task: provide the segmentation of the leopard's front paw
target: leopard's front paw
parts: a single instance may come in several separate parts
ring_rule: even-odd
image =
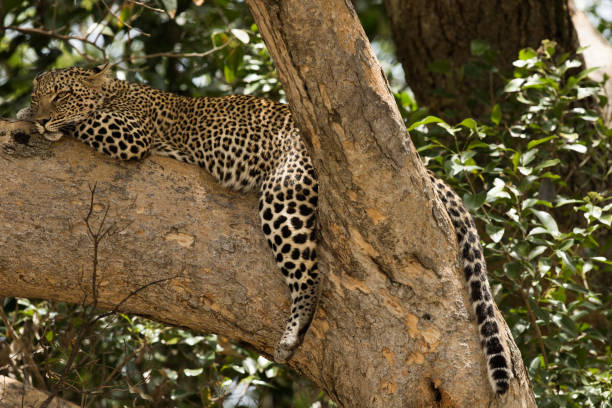
[[[44,138],[51,141],[57,141],[61,139],[63,135],[63,133],[61,132],[50,132],[46,131],[44,132],[45,133],[41,132]]]
[[[18,111],[16,115],[16,118],[20,120],[31,120],[32,114],[32,113],[29,107],[25,108],[24,108]]]

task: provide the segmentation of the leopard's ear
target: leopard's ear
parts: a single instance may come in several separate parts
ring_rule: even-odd
[[[104,75],[108,73],[111,67],[111,64],[109,63],[105,63],[107,64],[100,65],[96,67],[93,68],[93,70],[95,74],[93,75]]]
[[[92,73],[84,80],[87,84],[93,87],[99,87],[112,80],[111,64],[107,62],[107,64],[96,67],[92,69],[93,73]]]

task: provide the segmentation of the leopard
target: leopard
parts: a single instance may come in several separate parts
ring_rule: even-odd
[[[166,92],[141,83],[116,79],[108,65],[94,68],[72,67],[42,72],[34,78],[30,106],[19,112],[18,118],[33,121],[40,135],[52,141],[60,140],[64,136],[74,137],[101,153],[119,160],[140,160],[149,155],[165,156],[204,168],[224,187],[242,191],[256,191],[258,195],[258,212],[262,230],[290,292],[291,306],[284,330],[274,350],[275,362],[287,362],[301,344],[315,314],[321,290],[321,276],[317,260],[316,214],[318,201],[318,181],[313,164],[288,105],[256,96],[242,95],[189,97]],[[495,314],[495,307],[487,277],[486,263],[475,224],[459,196],[432,172],[427,172],[436,196],[443,204],[454,227],[467,286],[487,364],[488,377],[493,391],[500,395],[507,392],[512,375],[508,350]]]

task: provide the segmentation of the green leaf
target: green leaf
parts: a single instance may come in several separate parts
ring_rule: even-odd
[[[520,262],[506,262],[503,266],[504,274],[508,278],[514,279],[518,279],[521,275],[523,270],[523,268]]]
[[[541,234],[548,234],[549,232],[546,228],[539,226],[536,227],[531,229],[528,234],[529,236]]]
[[[538,152],[538,149],[531,149],[522,155],[520,162],[524,166],[528,165],[535,157]]]
[[[489,147],[489,145],[479,140],[472,140],[467,147],[467,150],[471,150],[479,148],[483,148],[488,149]]]
[[[541,361],[539,354],[537,357],[533,358],[529,365],[529,369],[530,373],[535,374],[540,367],[543,367],[543,365]]]
[[[190,369],[186,368],[183,371],[185,375],[185,376],[190,377],[198,376],[199,375],[203,372],[203,368]]]
[[[551,136],[550,136],[534,140],[530,141],[527,146],[527,148],[528,150],[538,145],[546,142],[552,139],[554,139],[558,137],[554,135],[553,135]]]
[[[501,109],[499,104],[495,104],[491,112],[491,117],[490,115],[491,120],[494,124],[499,125],[501,121],[502,116]]]
[[[537,57],[537,53],[534,49],[530,48],[524,48],[519,51],[519,59],[522,60],[528,60]]]
[[[226,82],[230,84],[234,81],[235,77],[235,73],[234,72],[228,65],[224,65],[224,75]]]
[[[564,330],[571,336],[576,337],[579,333],[577,328],[575,322],[570,319],[566,314],[557,315],[553,316],[553,321],[560,327]]]
[[[583,70],[576,76],[578,80],[581,80],[588,77],[591,73],[596,71],[600,69],[602,67],[592,67]]]
[[[248,44],[250,40],[250,36],[246,30],[238,29],[231,29],[231,33],[239,40],[244,44]]]
[[[510,93],[515,92],[521,91],[521,87],[525,81],[525,79],[523,78],[515,78],[507,83],[504,89],[504,92]]]
[[[576,268],[566,251],[557,250],[555,253],[563,262],[564,265],[569,268],[572,272],[576,272]]]
[[[440,122],[436,125],[443,129],[447,131],[449,134],[453,135],[459,131],[461,129],[457,128],[456,128],[450,125],[445,122]]]
[[[531,211],[539,220],[543,225],[547,232],[551,234],[555,239],[561,235],[558,228],[557,224],[552,215],[547,212],[531,209]]]
[[[598,94],[600,89],[597,87],[579,87],[577,90],[577,99],[582,99]]]
[[[494,178],[494,187],[490,189],[487,193],[486,202],[490,202],[494,201],[498,199],[507,198],[511,198],[510,194],[505,191],[505,184],[503,180],[499,178]]]
[[[560,163],[560,160],[558,159],[553,159],[551,160],[547,160],[537,165],[534,169],[536,171],[549,167],[554,166]]]
[[[466,127],[475,131],[477,130],[477,124],[475,120],[471,118],[466,118],[457,125],[458,126],[462,126]]]
[[[512,157],[513,168],[516,172],[516,170],[520,162],[521,157],[521,153],[517,151],[517,152],[514,153]]]
[[[505,232],[505,228],[501,227],[497,227],[491,224],[486,224],[485,228],[487,233],[493,242],[496,243],[500,242]]]
[[[533,249],[530,252],[527,257],[528,260],[531,260],[545,252],[548,248],[547,246],[546,246],[541,245],[537,246]]]
[[[564,205],[571,204],[584,203],[584,201],[583,200],[571,199],[560,196],[558,196],[557,199],[556,203],[556,207],[559,207]]]
[[[519,125],[515,125],[511,127],[510,126],[509,131],[511,136],[514,137],[522,138],[526,138],[525,129],[526,131],[525,126]]]
[[[254,359],[250,358],[246,358],[243,362],[243,365],[244,367],[250,375],[254,375],[257,371],[257,367]]]
[[[551,203],[547,201],[534,198],[531,198],[524,200],[521,205],[521,209],[524,210],[528,208],[532,207],[536,205],[543,205],[552,208],[552,204]]]
[[[442,123],[446,124],[446,122],[442,119],[435,116],[428,116],[423,119],[412,124],[412,126],[411,124],[407,130],[410,131],[420,126],[429,124],[434,123]]]
[[[569,145],[564,145],[565,150],[566,149],[575,151],[583,154],[587,152],[587,148],[585,145],[579,144],[573,144]]]
[[[162,341],[163,344],[168,345],[174,345],[179,343],[181,339],[178,337],[172,337],[172,338],[165,340]]]
[[[562,286],[567,289],[571,290],[575,292],[580,293],[587,295],[590,293],[589,291],[582,287],[571,283],[563,283]]]
[[[554,41],[549,40],[545,39],[546,40],[543,40],[541,44],[541,48],[544,48],[546,52],[548,57],[552,57],[555,54],[556,50],[557,43]]]
[[[463,200],[466,207],[471,211],[475,211],[481,207],[484,203],[486,199],[487,195],[487,191],[480,191],[479,193],[473,194],[466,194],[463,196]]]

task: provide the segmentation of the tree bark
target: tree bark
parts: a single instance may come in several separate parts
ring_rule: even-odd
[[[319,385],[342,407],[535,407],[518,349],[511,343],[514,378],[506,395],[499,399],[491,391],[465,284],[458,268],[458,253],[449,220],[434,195],[351,4],[339,0],[299,1],[249,0],[249,6],[276,63],[292,109],[312,153],[320,181],[320,242],[318,251],[324,278],[321,300],[311,328],[289,365]],[[289,294],[259,231],[255,196],[225,191],[196,167],[157,157],[138,163],[114,162],[69,139],[52,146],[36,137],[27,138],[7,131],[3,143],[0,215],[0,295],[35,297],[77,302],[91,291],[91,249],[83,221],[89,205],[89,185],[98,182],[94,210],[99,218],[110,204],[109,218],[126,227],[108,239],[102,249],[99,304],[110,309],[133,290],[154,280],[173,277],[170,281],[152,286],[127,300],[120,310],[199,330],[219,333],[233,340],[247,343],[260,353],[270,356],[282,331],[289,306]]]
[[[428,106],[434,114],[439,115],[452,110],[464,117],[472,114],[466,108],[475,89],[490,89],[489,78],[472,77],[467,73],[460,79],[453,70],[466,64],[471,56],[470,41],[477,39],[486,41],[499,52],[498,62],[502,72],[512,72],[512,63],[517,57],[519,50],[526,47],[538,48],[543,39],[555,40],[563,51],[574,50],[578,44],[568,5],[566,0],[543,1],[525,0],[506,1],[474,0],[419,0],[407,2],[400,0],[384,0],[398,57],[403,66],[407,83],[414,92],[420,105]],[[449,60],[451,69],[449,73],[431,72],[431,63],[441,60]],[[441,89],[451,93],[452,98],[435,90]]]
[[[522,374],[524,370],[515,346],[516,371],[523,380],[513,384],[511,393],[505,401],[496,400],[485,385],[480,356],[472,356],[470,363],[466,358],[465,342],[476,334],[463,331],[471,324],[458,323],[471,314],[466,309],[466,291],[457,267],[457,250],[452,228],[439,203],[435,201],[421,163],[410,140],[384,77],[350,2],[338,0],[298,1],[249,0],[248,4],[276,65],[294,115],[311,152],[320,180],[319,223],[322,237],[318,250],[322,266],[335,291],[340,292],[346,309],[343,326],[350,337],[334,332],[327,334],[326,354],[334,356],[334,368],[325,378],[331,378],[340,373],[361,373],[349,381],[348,386],[333,385],[334,393],[343,406],[464,406],[533,404],[532,395]],[[390,316],[382,321],[370,312],[383,305]],[[433,334],[433,343],[424,338],[418,339],[424,333]],[[357,345],[352,336],[369,339]],[[354,298],[359,291],[367,293],[365,298]],[[469,352],[477,352],[479,346],[474,342]],[[399,331],[397,337],[391,335],[392,328]],[[347,345],[352,352],[347,356]]]

